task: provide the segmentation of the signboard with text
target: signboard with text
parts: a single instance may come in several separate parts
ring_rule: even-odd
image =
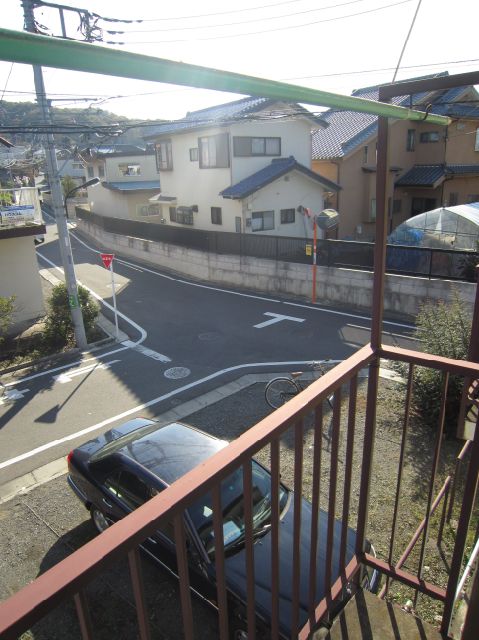
[[[0,207],[0,224],[7,225],[24,224],[30,222],[34,222],[35,218],[35,207],[32,205],[10,205]]]
[[[106,269],[110,269],[110,266],[114,258],[114,254],[110,254],[102,253],[101,258]]]

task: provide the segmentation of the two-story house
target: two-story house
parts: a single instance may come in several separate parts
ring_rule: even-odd
[[[390,176],[388,187],[390,230],[411,216],[445,205],[465,204],[479,200],[479,95],[473,86],[425,93],[394,99],[395,104],[449,116],[455,121],[445,130],[429,125],[427,119],[423,122],[391,121],[389,150]],[[332,204],[339,212],[339,238],[373,239],[375,215],[377,116],[348,111],[330,110],[321,115],[329,124],[328,128],[312,132],[313,170],[340,184],[341,190],[335,197]],[[378,86],[356,90],[352,96],[378,100]]]
[[[101,146],[85,148],[80,154],[85,165],[86,181],[98,176],[101,182],[100,186],[88,189],[88,198],[90,209],[99,215],[129,219],[159,222],[161,217],[159,206],[149,199],[160,191],[160,183],[155,161],[155,153],[153,148],[143,148],[132,145],[118,144]]]
[[[325,123],[297,104],[288,104],[267,99],[249,97],[229,103],[189,113],[181,120],[160,125],[148,136],[148,140],[155,140],[157,164],[161,179],[161,192],[155,200],[161,207],[163,220],[168,224],[220,231],[254,233],[301,237],[310,236],[312,223],[308,212],[318,213],[323,210],[325,197],[338,189],[336,183],[321,176],[311,170],[311,130],[323,127]]]

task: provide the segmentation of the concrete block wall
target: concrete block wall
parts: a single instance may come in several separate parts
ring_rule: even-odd
[[[211,283],[263,292],[272,295],[285,295],[310,301],[312,290],[312,269],[310,265],[268,260],[246,256],[213,254],[179,246],[108,233],[99,227],[84,220],[78,220],[78,230],[112,252],[140,260],[194,279]],[[412,321],[425,301],[451,300],[455,291],[472,311],[475,294],[475,285],[470,283],[387,274],[385,286],[384,307],[386,313]],[[367,313],[371,311],[372,299],[373,276],[371,272],[342,268],[317,267],[316,302],[320,304],[351,308]]]

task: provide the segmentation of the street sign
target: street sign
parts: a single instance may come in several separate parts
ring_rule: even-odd
[[[101,258],[105,267],[105,268],[109,269],[114,257],[114,254],[109,254],[103,253],[99,255],[101,255]]]

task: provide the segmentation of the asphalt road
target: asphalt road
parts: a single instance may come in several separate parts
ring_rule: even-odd
[[[369,319],[343,310],[325,309],[299,301],[274,298],[250,292],[227,290],[193,281],[128,260],[116,259],[115,264],[115,288],[121,328],[129,337],[128,343],[114,344],[60,365],[46,365],[32,373],[19,372],[14,378],[1,378],[16,398],[0,405],[0,485],[62,456],[96,431],[104,430],[134,415],[156,416],[174,406],[246,373],[296,370],[312,360],[343,359],[369,341]],[[73,233],[72,244],[78,280],[103,300],[103,312],[111,318],[112,290],[110,274],[103,266],[97,249]],[[49,225],[46,243],[38,249],[39,267],[61,277],[57,266],[60,262],[56,226]],[[408,347],[418,346],[407,338],[410,329],[400,324],[385,324],[384,342]]]

